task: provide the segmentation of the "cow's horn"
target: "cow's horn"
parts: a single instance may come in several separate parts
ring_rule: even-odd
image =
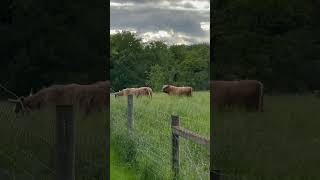
[[[21,105],[22,108],[24,112],[25,111],[24,100],[25,98],[23,96],[18,99],[18,100]]]
[[[31,88],[29,96],[32,96],[33,94],[33,88]]]
[[[166,88],[167,86],[168,88],[168,85],[164,85],[162,88],[162,90]]]

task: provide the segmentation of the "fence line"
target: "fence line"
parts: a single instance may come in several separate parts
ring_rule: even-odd
[[[171,143],[161,142],[167,144],[168,147],[172,146],[171,161],[172,171],[174,175],[174,179],[178,179],[179,175],[180,162],[179,157],[179,137],[181,137],[191,141],[197,144],[202,145],[209,148],[210,140],[200,135],[185,128],[179,126],[179,117],[171,115],[171,130],[172,138]],[[133,106],[133,96],[129,95],[127,98],[127,121],[128,132],[131,133],[131,136],[139,138],[142,134],[134,130]],[[154,147],[150,146],[148,149],[151,148],[151,151],[148,151],[148,154],[152,152],[152,156],[154,156],[162,161],[167,161],[159,154],[152,151],[160,151]],[[170,122],[170,114],[165,112],[157,111],[157,114],[161,114],[164,118],[167,116],[168,121],[163,121],[166,122]],[[169,138],[169,134],[166,134],[162,132],[158,132],[161,134]],[[184,153],[187,155],[191,155],[190,149],[186,149],[189,151]],[[166,152],[161,152],[169,157],[170,157],[170,153]],[[152,158],[145,154],[144,156],[152,160]],[[161,122],[159,119],[156,118],[153,120]],[[188,157],[189,162],[192,162],[191,158]],[[144,150],[138,150],[138,152],[142,152]],[[168,158],[167,162],[171,162]],[[198,171],[198,167],[194,169]],[[155,163],[159,161],[154,160]],[[153,173],[156,171],[154,170],[151,172]],[[145,132],[149,132],[146,129]],[[154,138],[148,138],[152,140]],[[168,123],[168,128],[170,127]],[[208,172],[209,174],[209,167]],[[153,124],[155,123],[150,123]]]
[[[197,134],[189,130],[182,127],[179,127],[179,125],[177,126],[172,126],[172,129],[173,133],[179,135],[177,136],[181,136],[194,142],[200,144],[209,146],[210,144],[210,140],[208,140],[208,139]]]
[[[179,116],[172,115],[171,118],[172,138],[172,169],[174,173],[174,179],[178,179],[179,177],[179,168],[180,164],[179,157],[179,138],[180,136],[186,139],[193,141],[193,142],[198,144],[210,146],[210,140],[207,139],[187,129],[180,127],[180,121]]]
[[[53,144],[48,139],[38,134],[36,134],[29,130],[27,126],[21,125],[29,122],[25,121],[21,121],[21,116],[14,114],[12,107],[7,101],[6,95],[0,89],[0,99],[4,100],[0,102],[0,119],[2,123],[1,133],[4,133],[1,138],[4,140],[3,143],[8,143],[8,145],[3,147],[0,151],[0,155],[4,162],[8,161],[8,166],[3,168],[11,169],[8,171],[10,179],[37,179],[40,175],[34,172],[40,171],[48,173],[49,177],[54,177],[56,175],[51,163],[49,162],[51,157],[44,159],[39,157],[45,152],[52,152]],[[38,153],[32,151],[30,145],[45,146],[43,147],[37,147],[42,150]],[[38,168],[34,168],[35,165]]]
[[[8,173],[8,178],[13,179],[56,179],[61,180],[58,176],[59,172],[58,167],[59,162],[57,153],[59,143],[56,143],[58,134],[61,134],[56,126],[58,122],[58,116],[54,106],[47,107],[24,114],[14,112],[15,104],[7,101],[12,95],[4,89],[0,87],[0,120],[2,124],[0,128],[0,141],[4,144],[0,149],[0,163],[4,164],[3,171],[0,167],[0,180],[4,172]],[[105,127],[102,126],[102,121],[95,122],[95,124],[87,128],[86,124],[88,117],[82,116],[82,111],[74,111],[73,114],[77,120],[76,126],[80,133],[77,133],[77,141],[72,143],[69,135],[64,135],[67,139],[64,139],[64,143],[70,142],[69,150],[73,148],[85,148],[73,153],[78,157],[74,161],[74,165],[73,173],[76,179],[86,176],[90,179],[94,176],[100,179],[107,179],[106,173],[105,156],[106,150],[99,148],[106,143],[104,134],[98,135],[104,139],[91,137],[95,132],[105,132]],[[67,129],[70,124],[64,122],[63,127]],[[65,146],[60,152],[66,152]],[[60,129],[60,132],[66,133],[64,130]],[[101,117],[92,116],[97,119]],[[82,157],[83,153],[87,156]],[[70,156],[66,154],[64,157]],[[70,131],[66,132],[70,134]],[[89,135],[91,140],[89,141]]]

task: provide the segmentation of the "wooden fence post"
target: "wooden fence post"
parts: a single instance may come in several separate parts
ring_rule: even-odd
[[[128,128],[129,132],[132,132],[134,124],[133,119],[133,95],[128,95]]]
[[[174,132],[172,127],[172,168],[174,175],[174,179],[178,179],[179,175],[179,135],[175,133]],[[175,126],[179,126],[179,117],[177,116],[172,115],[171,118],[171,127]]]
[[[61,106],[56,106],[56,143],[57,157],[56,161],[57,175],[57,180],[75,180],[75,173],[74,162],[75,158],[74,137],[74,126],[73,107],[68,105],[63,105]]]

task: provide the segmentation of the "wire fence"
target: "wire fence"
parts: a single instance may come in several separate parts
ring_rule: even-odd
[[[55,145],[54,137],[55,137],[53,124],[54,116],[50,118],[45,123],[41,117],[35,118],[34,114],[28,116],[16,115],[13,110],[15,105],[8,102],[7,99],[13,97],[0,89],[0,119],[1,123],[0,132],[1,143],[0,148],[0,167],[7,170],[8,179],[55,179],[56,175],[54,156]],[[48,117],[50,117],[49,113]]]
[[[133,103],[133,118],[134,120],[132,132],[129,136],[134,142],[134,148],[129,149],[128,151],[135,151],[135,160],[139,162],[140,165],[136,168],[143,172],[143,179],[172,179],[174,176],[172,169],[172,140],[171,118],[172,112],[164,107],[152,107],[150,103],[152,100],[145,99]],[[180,166],[179,177],[182,179],[209,179],[209,169],[210,155],[208,146],[200,145],[186,139],[180,138],[179,147]],[[125,98],[118,100],[111,104],[111,139],[114,140],[114,137],[123,135],[127,133],[127,115],[128,107]],[[117,142],[117,146],[127,143],[125,139],[121,142]],[[184,122],[184,117],[180,120]],[[123,148],[129,148],[124,146],[123,146]]]
[[[17,98],[0,89],[0,120],[1,124],[0,129],[0,179],[20,179],[41,180],[46,179],[51,180],[57,180],[56,125],[56,116],[54,107],[45,108],[25,114],[20,113],[16,114],[14,111],[15,104],[10,103],[6,100],[9,98]],[[74,118],[75,124],[75,179],[84,180],[107,179],[106,170],[106,142],[105,137],[107,112],[98,113],[88,116],[84,116],[82,112],[75,112]]]

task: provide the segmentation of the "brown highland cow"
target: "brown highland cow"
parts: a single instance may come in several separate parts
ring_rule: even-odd
[[[169,94],[167,95],[183,96],[192,96],[192,89],[193,91],[192,87],[178,87],[171,85],[164,85],[162,88],[162,90],[163,92]]]
[[[152,98],[152,89],[149,87],[142,87],[135,89],[135,94],[137,97],[142,96],[147,96],[151,98]]]
[[[143,96],[147,96],[151,98],[152,98],[152,89],[149,87],[142,87],[138,88],[127,88],[120,91],[114,94],[116,99],[117,96],[124,96],[133,95],[137,97]]]
[[[213,107],[215,108],[236,107],[234,106],[240,107],[244,107],[249,110],[263,111],[263,95],[264,97],[263,89],[263,85],[260,81],[254,80],[242,80],[238,81],[211,81],[211,102],[213,103]]]
[[[100,110],[108,104],[109,98],[109,89],[110,85],[109,81],[100,81],[94,84],[86,85],[73,84],[61,85],[53,85],[49,87],[41,89],[41,90],[34,94],[31,94],[27,97],[21,97],[14,100],[9,98],[9,101],[16,104],[14,111],[17,113],[21,111],[25,112],[31,111],[37,109],[47,106],[64,105],[72,105],[83,110],[87,113],[94,110]]]

